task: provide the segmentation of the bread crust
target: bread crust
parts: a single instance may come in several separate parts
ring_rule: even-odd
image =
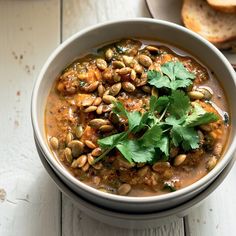
[[[234,4],[229,3],[228,5],[226,1],[224,1],[220,2],[216,0],[207,0],[208,4],[213,8],[220,11],[228,13],[236,13],[236,1],[235,4]]]
[[[196,13],[193,13],[192,6],[194,6],[190,4],[198,4],[198,1],[197,3],[195,2],[200,0],[184,0],[181,12],[181,16],[183,24],[189,29],[199,34],[214,44],[219,44],[228,42],[236,40],[236,32],[235,30],[235,34],[222,37],[219,37],[219,33],[216,37],[216,33],[215,35],[211,35],[205,32],[206,26],[201,23],[198,17],[200,17],[201,16],[196,16]],[[217,22],[218,18],[217,19],[217,15],[221,17],[221,18],[228,17],[227,13],[220,13],[214,9],[211,8],[205,1],[201,1],[201,2],[203,6],[202,11],[206,10],[204,17],[207,19],[203,19],[206,21],[204,22],[208,22],[208,15],[210,11],[212,20],[214,17],[215,13],[216,17],[215,21]],[[236,23],[236,14],[231,14]],[[219,30],[221,28],[220,24],[219,26]]]

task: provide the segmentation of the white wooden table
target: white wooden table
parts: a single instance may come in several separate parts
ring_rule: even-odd
[[[42,65],[50,53],[58,44],[77,31],[100,22],[131,17],[150,17],[144,1],[139,0],[1,0],[0,2],[0,128],[0,236],[7,236],[56,236],[95,235],[99,236],[118,235],[191,235],[212,236],[235,235],[236,207],[236,165],[222,185],[207,199],[203,205],[193,211],[185,218],[154,229],[138,230],[129,230],[114,228],[101,223],[88,217],[77,208],[70,200],[60,193],[44,169],[38,157],[34,143],[30,118],[30,99],[34,81]]]

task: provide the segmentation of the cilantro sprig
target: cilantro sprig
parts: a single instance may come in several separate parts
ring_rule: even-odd
[[[161,70],[159,71],[152,70],[148,71],[148,81],[149,83],[157,88],[164,88],[162,87],[168,88],[172,90],[176,90],[179,88],[185,88],[192,84],[192,81],[195,77],[195,75],[187,70],[181,62],[168,62],[161,66]]]
[[[99,161],[107,155],[112,149],[117,148],[124,157],[129,162],[141,163],[145,162],[152,163],[161,159],[168,160],[169,156],[170,143],[177,147],[181,147],[185,152],[199,147],[199,138],[196,127],[200,125],[207,124],[218,120],[218,116],[214,113],[208,112],[202,108],[200,104],[196,102],[191,103],[189,98],[184,91],[178,89],[184,88],[192,84],[192,80],[194,79],[194,75],[186,70],[182,63],[178,62],[169,62],[161,66],[161,72],[153,71],[148,71],[148,83],[158,88],[170,88],[170,94],[158,97],[151,96],[148,109],[142,114],[137,111],[127,111],[121,102],[116,102],[112,112],[128,120],[128,129],[124,132],[112,135],[98,140],[98,144],[103,149],[103,154],[96,159],[95,162]]]

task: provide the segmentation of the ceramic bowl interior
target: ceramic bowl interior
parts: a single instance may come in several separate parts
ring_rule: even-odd
[[[33,92],[32,99],[32,121],[35,138],[47,161],[64,182],[80,195],[98,204],[112,209],[137,212],[149,212],[155,210],[163,210],[184,202],[198,194],[217,177],[230,161],[236,146],[235,132],[236,126],[236,107],[233,103],[236,99],[236,84],[235,73],[229,62],[226,59],[214,46],[196,34],[178,25],[164,21],[140,18],[121,21],[110,22],[92,27],[82,31],[74,35],[59,46],[50,56],[43,67],[36,81]],[[88,52],[90,49],[123,38],[127,38],[148,39],[173,45],[186,51],[198,59],[201,63],[214,72],[227,94],[228,102],[230,107],[231,129],[227,148],[222,159],[212,171],[200,180],[189,186],[175,192],[163,195],[150,197],[128,197],[109,194],[101,192],[84,184],[73,177],[56,159],[52,154],[46,140],[46,136],[44,126],[44,113],[46,100],[53,83],[62,70],[78,57],[82,54]]]

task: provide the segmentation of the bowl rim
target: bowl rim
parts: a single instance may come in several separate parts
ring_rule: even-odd
[[[94,30],[113,25],[131,23],[137,24],[138,23],[147,23],[161,25],[170,29],[176,29],[185,34],[191,35],[194,38],[204,44],[220,59],[227,69],[231,76],[236,89],[236,76],[232,66],[222,53],[212,44],[196,33],[191,31],[184,27],[167,21],[147,18],[131,18],[129,19],[121,20],[102,23],[86,28],[72,35],[56,48],[47,59],[39,73],[34,85],[31,100],[31,120],[35,136],[50,165],[57,169],[67,180],[84,191],[104,199],[109,199],[113,201],[132,203],[150,203],[158,201],[159,202],[174,199],[186,194],[197,189],[209,180],[218,176],[233,157],[233,154],[236,148],[236,136],[232,134],[232,141],[220,162],[216,166],[215,168],[202,178],[194,183],[177,191],[161,195],[140,197],[123,196],[102,192],[83,183],[77,179],[56,160],[56,158],[49,149],[46,144],[46,140],[44,139],[44,135],[40,133],[40,131],[37,113],[37,102],[39,89],[45,73],[59,53],[71,43],[81,36]]]

